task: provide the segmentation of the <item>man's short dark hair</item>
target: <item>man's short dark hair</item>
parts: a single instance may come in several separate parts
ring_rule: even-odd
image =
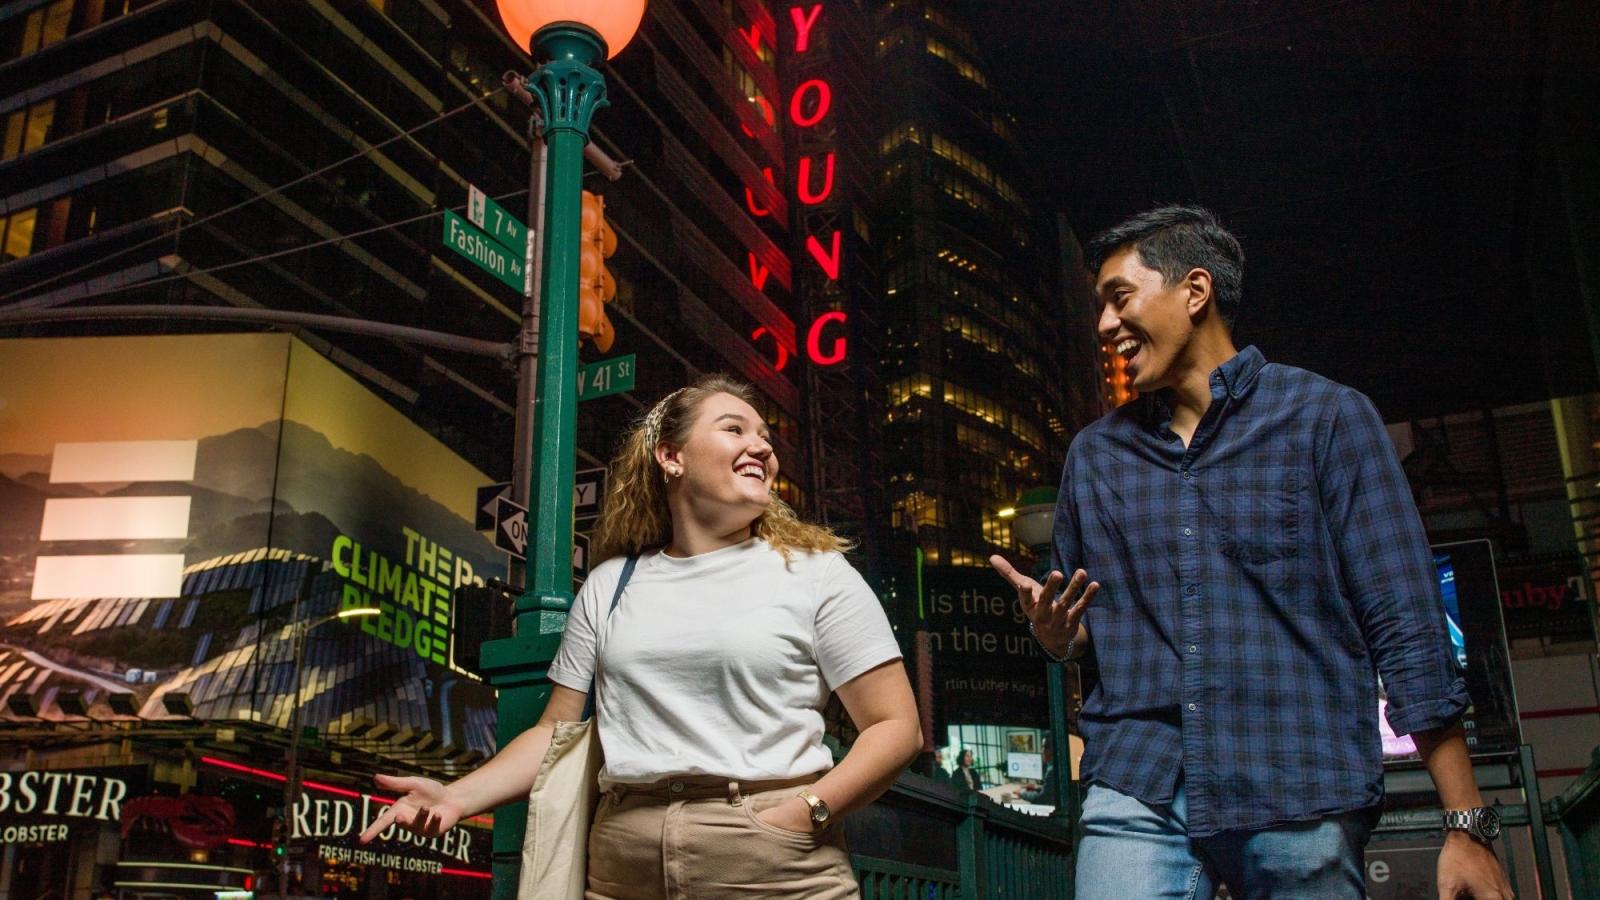
[[[1214,298],[1223,321],[1231,327],[1237,316],[1242,297],[1242,269],[1244,254],[1238,241],[1209,210],[1196,206],[1170,205],[1143,212],[1095,236],[1087,246],[1085,256],[1090,272],[1097,273],[1108,257],[1132,245],[1144,266],[1160,272],[1166,284],[1171,285],[1196,267],[1211,273]]]

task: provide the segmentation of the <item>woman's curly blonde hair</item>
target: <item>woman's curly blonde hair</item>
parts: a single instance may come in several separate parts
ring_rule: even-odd
[[[701,377],[689,385],[667,395],[633,425],[609,466],[607,495],[595,531],[594,560],[596,564],[614,556],[638,554],[665,546],[673,535],[664,479],[655,457],[655,449],[662,441],[680,447],[688,440],[702,402],[717,394],[727,394],[754,405],[757,397],[750,385],[725,375],[715,374]],[[791,507],[773,491],[766,511],[751,524],[751,535],[762,538],[788,559],[792,550],[847,552],[851,544],[824,526],[801,521]]]

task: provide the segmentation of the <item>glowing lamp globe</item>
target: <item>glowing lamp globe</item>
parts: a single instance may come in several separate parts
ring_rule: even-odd
[[[499,13],[510,36],[523,48],[530,48],[532,36],[545,26],[561,22],[573,22],[586,26],[596,32],[605,43],[608,58],[614,58],[632,39],[642,19],[647,0],[497,0]]]

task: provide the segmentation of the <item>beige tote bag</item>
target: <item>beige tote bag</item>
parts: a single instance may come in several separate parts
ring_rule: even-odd
[[[598,798],[597,776],[602,764],[602,753],[592,718],[582,722],[558,722],[541,768],[530,792],[518,896],[519,900],[582,900],[586,886],[587,840]]]
[[[586,886],[588,836],[599,796],[598,777],[603,759],[592,710],[597,682],[592,682],[584,722],[556,722],[552,740],[530,791],[518,893],[519,900],[582,900]],[[607,616],[613,613],[638,559],[630,555],[624,566]],[[595,665],[598,670],[600,654],[597,628]]]

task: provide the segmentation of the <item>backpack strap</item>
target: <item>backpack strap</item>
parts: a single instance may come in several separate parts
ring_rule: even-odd
[[[638,554],[630,554],[626,559],[609,608],[606,617],[607,622],[614,612],[635,568],[638,561]],[[594,714],[596,678],[592,677],[590,688],[587,694],[582,720],[587,720]],[[594,658],[594,664],[597,675],[600,655],[599,638],[600,628],[596,627],[596,644]]]

